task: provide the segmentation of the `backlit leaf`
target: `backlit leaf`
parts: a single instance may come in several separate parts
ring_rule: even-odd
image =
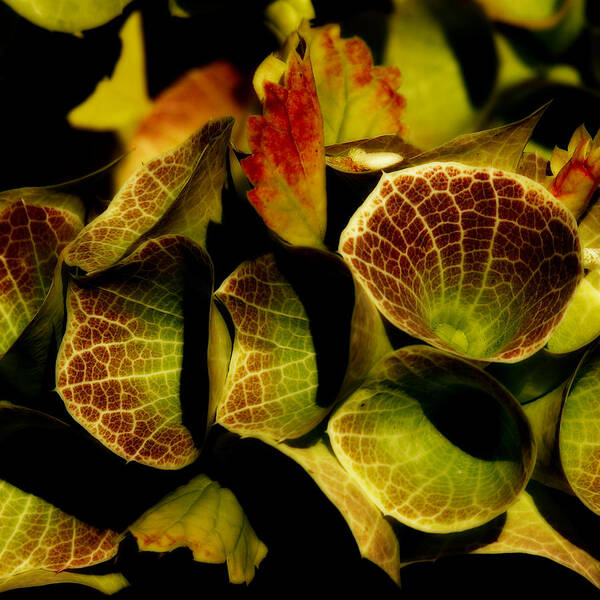
[[[487,524],[468,531],[452,534],[428,534],[401,527],[398,532],[403,553],[403,565],[464,553],[481,554],[495,554],[520,553],[547,558],[584,576],[596,586],[600,586],[600,562],[588,552],[579,532],[568,526],[562,527],[555,517],[564,513],[576,518],[579,525],[595,528],[589,517],[595,517],[590,513],[582,519],[574,498],[562,492],[550,489],[536,482],[531,482],[506,512]]]
[[[374,139],[335,145],[326,147],[326,160],[328,165],[344,172],[371,172],[409,167],[432,162],[459,162],[466,165],[492,167],[513,171],[520,169],[531,174],[534,180],[537,176],[538,164],[534,154],[524,162],[523,151],[546,107],[543,107],[522,120],[503,126],[470,134],[462,135],[431,150],[421,152],[398,136],[384,136]]]
[[[374,367],[365,383],[345,401],[330,419],[327,431],[336,457],[383,513],[419,530],[442,533],[467,530],[487,522],[506,510],[525,486],[534,466],[535,448],[529,426],[519,405],[505,389],[483,371],[466,362],[426,346],[409,346],[388,355]]]
[[[243,436],[252,436],[277,441],[299,437],[312,429],[324,416],[328,409],[316,405],[318,382],[316,356],[308,319],[303,305],[292,287],[279,272],[271,254],[258,259],[244,263],[224,281],[216,294],[227,308],[235,326],[235,335],[229,371],[225,386],[224,398],[217,412],[217,422],[226,428]]]
[[[83,208],[77,198],[41,188],[25,188],[0,193],[0,358],[8,351],[39,311],[49,292],[60,253],[75,236],[83,225]]]
[[[221,191],[226,177],[225,162],[232,122],[230,118],[209,123],[177,148],[150,161],[138,169],[122,187],[104,212],[85,227],[65,252],[65,262],[69,265],[81,268],[89,273],[98,272],[111,266],[128,253],[144,235],[153,229],[153,234],[168,233],[185,235],[204,247],[207,228],[209,221],[221,222]]]
[[[431,162],[459,162],[466,165],[473,166],[492,167],[509,171],[516,171],[521,161],[524,149],[531,136],[533,130],[547,107],[542,107],[527,117],[516,122],[503,126],[470,134],[462,135],[438,147],[408,159],[405,166],[414,166]]]
[[[252,155],[241,162],[243,169],[254,187],[248,194],[249,199],[268,227],[292,244],[322,247],[326,226],[325,164],[323,140],[323,123],[315,86],[309,51],[304,40],[296,33],[288,42],[291,46],[285,64],[273,57],[284,69],[283,86],[268,80],[264,81],[263,116],[251,116],[248,121],[248,139]]]
[[[428,149],[443,143],[459,134],[476,129],[478,114],[469,97],[459,60],[450,45],[439,14],[440,3],[435,4],[421,0],[394,0],[394,11],[389,19],[387,41],[384,53],[384,64],[396,66],[402,75],[402,93],[407,102],[402,118],[406,130],[403,136],[406,141],[419,148]],[[455,11],[455,5],[450,9]]]
[[[67,33],[78,34],[82,31],[100,26],[121,14],[124,9],[132,0],[79,0],[75,2],[56,2],[56,0],[4,0],[10,7],[22,16],[38,26],[54,31],[58,31]]]
[[[543,346],[560,321],[582,275],[581,254],[575,221],[569,212],[540,185],[517,174],[482,167],[474,168],[455,163],[431,163],[383,176],[377,187],[353,216],[340,238],[340,251],[355,275],[386,318],[399,328],[438,347],[480,360],[514,362],[532,354]]]
[[[141,13],[135,11],[121,28],[120,35],[122,47],[121,54],[110,77],[106,77],[99,82],[94,91],[84,102],[72,110],[67,116],[69,123],[75,127],[102,131],[107,130],[114,130],[123,138],[130,136],[139,121],[150,109],[152,103],[147,92],[145,57]]]
[[[558,431],[565,387],[564,383],[542,397],[523,406],[524,411],[531,426],[537,451],[536,463],[532,478],[548,486],[571,493],[558,462]]]
[[[585,356],[567,392],[560,425],[559,439],[560,459],[567,479],[574,492],[588,508],[600,515],[600,408],[597,400],[600,387],[600,353],[597,349]]]
[[[109,579],[72,573],[65,569],[81,568],[106,561],[117,553],[119,538],[115,532],[98,530],[63,512],[40,498],[25,492],[6,482],[0,480],[0,591],[22,587],[68,582],[83,583],[112,594],[128,584],[121,575],[104,576]]]
[[[276,448],[301,465],[314,480],[323,492],[338,509],[350,527],[358,546],[361,555],[379,566],[398,584],[400,583],[400,561],[398,540],[391,526],[383,517],[381,512],[349,474],[341,466],[335,457],[323,441],[319,441],[315,444],[306,448],[289,446],[285,444],[277,444]]]
[[[600,334],[600,271],[590,271],[579,284],[561,322],[548,341],[548,351],[560,354],[571,352],[583,347],[597,338]]]
[[[167,552],[182,546],[190,548],[196,561],[207,563],[226,563],[231,583],[249,583],[254,577],[255,571],[267,553],[267,548],[258,538],[233,493],[204,475],[199,475],[164,498],[140,517],[129,529],[137,540],[141,551]]]
[[[183,425],[180,399],[186,311],[197,311],[209,319],[210,270],[207,256],[182,238],[166,236],[147,242],[113,269],[96,279],[70,283],[67,295],[67,323],[57,362],[57,389],[74,419],[111,450],[125,459],[164,469],[180,468],[194,461],[198,453],[189,430]],[[205,298],[197,297],[192,287],[203,281]],[[196,401],[208,404],[208,400],[200,397]],[[194,340],[194,344],[202,345],[204,340]]]
[[[575,544],[554,528],[537,505],[532,491],[528,490],[521,494],[516,502],[507,510],[505,522],[501,532],[497,539],[492,543],[472,551],[477,554],[525,553],[550,559],[582,575],[596,586],[600,588],[600,562],[583,549]]]
[[[373,365],[393,349],[385,329],[381,316],[365,290],[355,281],[355,302],[351,322],[348,361],[345,378],[338,397],[343,398],[367,376]]]
[[[357,37],[341,38],[339,25],[327,25],[310,31],[310,49],[316,87],[323,118],[325,144],[330,145],[356,140],[368,139],[390,134],[401,134],[404,128],[402,122],[405,104],[404,97],[397,93],[401,80],[400,71],[395,67],[374,66],[370,50],[363,40]]]

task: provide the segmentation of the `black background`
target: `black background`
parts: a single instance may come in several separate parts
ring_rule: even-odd
[[[60,427],[0,427],[0,476],[42,496],[91,523],[120,530],[170,490],[188,480],[194,473],[205,472],[233,490],[258,535],[270,550],[249,587],[228,585],[225,566],[194,563],[187,548],[167,554],[138,553],[131,537],[123,543],[118,558],[92,570],[98,572],[122,571],[133,584],[117,598],[141,598],[151,594],[175,599],[220,594],[226,597],[283,597],[297,593],[300,597],[319,598],[334,596],[421,598],[440,594],[450,598],[480,597],[492,593],[521,598],[555,593],[561,588],[574,598],[594,597],[598,592],[580,576],[547,560],[522,555],[454,557],[404,568],[401,591],[376,566],[360,558],[354,541],[342,518],[300,467],[274,450],[254,440],[242,439],[216,428],[199,463],[176,473],[164,473],[136,465],[125,465],[77,429],[68,433]],[[119,153],[113,135],[75,131],[66,124],[65,113],[85,99],[103,76],[110,74],[120,51],[118,31],[126,15],[136,8],[143,9],[147,45],[149,88],[153,96],[189,68],[220,58],[228,59],[247,75],[277,44],[261,20],[265,2],[205,2],[198,16],[188,20],[169,18],[166,0],[134,2],[122,17],[79,38],[41,30],[0,4],[0,141],[3,150],[0,165],[0,189],[58,183],[94,171]],[[592,134],[600,124],[597,98],[593,93],[565,96],[562,90],[548,90],[543,87],[499,108],[520,118],[554,94],[556,100],[540,134],[542,140],[552,129],[555,142],[565,145],[572,130],[585,116]],[[315,2],[321,22],[345,21],[348,34],[367,26],[367,37],[377,53],[377,37],[388,3],[370,1],[367,13],[362,2]],[[80,586],[60,586],[6,592],[6,598],[95,598],[103,595]],[[588,61],[590,40],[580,40],[566,57],[580,66],[590,86],[596,82]],[[47,411],[69,421],[59,401],[50,394]],[[99,181],[96,193],[103,199],[108,198],[108,183]],[[490,85],[481,77],[471,87],[472,98],[482,96],[476,85]],[[470,52],[470,61],[477,60],[477,53]],[[238,252],[245,251],[236,237]]]

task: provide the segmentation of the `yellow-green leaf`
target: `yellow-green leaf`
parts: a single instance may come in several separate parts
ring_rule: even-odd
[[[277,37],[280,43],[283,43],[293,32],[299,28],[303,20],[310,20],[315,18],[315,11],[313,6],[311,0],[277,0],[270,3],[265,10],[266,24]]]
[[[559,440],[560,460],[566,477],[573,491],[589,509],[600,515],[600,405],[597,400],[600,389],[600,353],[597,347],[585,355],[567,392],[560,423]]]
[[[92,273],[105,270],[131,251],[143,236],[152,234],[156,237],[164,233],[184,235],[204,247],[207,227],[210,221],[221,222],[221,192],[226,176],[225,163],[232,123],[232,119],[223,119],[209,123],[177,148],[156,158],[139,168],[121,188],[105,211],[85,227],[67,249],[64,256],[66,263]]]
[[[164,498],[156,505],[144,513],[129,529],[136,539],[140,549],[144,551],[165,552],[184,546],[192,549],[194,561],[207,563],[226,563],[231,583],[249,583],[254,577],[255,571],[267,553],[267,548],[256,535],[233,493],[204,475],[199,475]]]
[[[565,383],[541,397],[524,405],[523,408],[532,430],[537,451],[536,463],[532,478],[550,487],[569,492],[570,489],[559,465],[558,456],[558,432],[565,388]]]
[[[194,461],[199,454],[190,432],[183,423],[180,399],[185,337],[191,344],[187,351],[206,344],[206,340],[197,339],[185,329],[185,311],[200,311],[199,319],[206,319],[208,328],[210,305],[209,294],[212,274],[207,255],[180,236],[164,236],[147,242],[121,263],[98,278],[70,283],[67,295],[67,324],[57,361],[57,389],[72,417],[110,449],[125,459],[165,469],[180,468]],[[200,396],[194,402],[205,403],[208,414],[208,399]],[[196,285],[205,287],[201,295],[194,289]],[[200,354],[206,360],[207,345]]]
[[[466,362],[427,346],[409,346],[387,355],[374,367],[366,381],[341,406],[330,419],[327,429],[335,456],[382,512],[418,530],[442,533],[461,531],[483,524],[505,511],[516,499],[527,483],[535,462],[535,448],[530,428],[520,406],[508,392],[486,373]]]
[[[124,9],[132,0],[79,0],[75,2],[58,2],[54,0],[4,0],[10,7],[22,16],[38,26],[54,31],[77,34],[82,31],[100,26],[121,14]]]
[[[401,167],[414,166],[431,162],[457,162],[471,166],[492,167],[509,171],[517,171],[518,167],[522,160],[524,148],[528,142],[535,127],[544,113],[546,105],[528,116],[518,121],[499,127],[459,136],[433,149],[409,158]]]
[[[293,288],[281,275],[271,254],[261,258],[244,263],[224,281],[216,294],[228,309],[235,327],[235,336],[229,372],[226,380],[224,396],[217,412],[217,422],[228,429],[244,436],[264,437],[277,441],[299,437],[314,427],[324,416],[328,409],[317,405],[316,400],[318,383],[316,355],[306,311]]]
[[[572,0],[520,0],[516,2],[512,0],[477,0],[486,11],[491,18],[500,21],[513,25],[538,30],[548,29],[557,25],[566,15],[572,3]]]
[[[349,474],[341,466],[326,444],[321,440],[309,447],[292,447],[285,444],[278,444],[274,446],[295,461],[305,469],[332,503],[336,506],[350,527],[359,549],[361,555],[379,566],[398,584],[400,583],[400,560],[398,540],[391,526],[384,518],[381,512]]]
[[[118,552],[119,536],[111,530],[101,531],[63,512],[42,499],[26,492],[4,481],[0,481],[0,591],[23,587],[69,582],[91,585],[108,593],[116,592],[128,583],[121,575],[100,577],[81,575],[65,570],[85,567],[108,560]]]
[[[579,284],[571,301],[568,306],[563,319],[548,341],[548,350],[554,353],[561,354],[574,351],[590,343],[600,335],[600,271],[590,271]]]
[[[600,562],[584,550],[559,533],[544,516],[537,506],[531,493],[524,491],[506,513],[506,520],[499,536],[494,542],[477,549],[472,553],[481,554],[524,553],[547,558],[564,566],[582,575],[597,587],[600,587]]]
[[[72,126],[82,128],[102,131],[106,130],[115,131],[125,140],[130,136],[140,120],[150,110],[152,103],[147,92],[145,56],[141,13],[135,12],[127,19],[120,32],[122,48],[121,54],[111,76],[103,79],[98,83],[92,95],[68,114],[67,119]]]
[[[478,115],[469,98],[459,61],[451,48],[440,21],[433,8],[424,0],[394,0],[394,10],[389,21],[389,28],[383,63],[399,68],[402,78],[402,93],[407,102],[402,119],[406,129],[404,139],[419,148],[428,149],[438,145],[460,134],[475,129]]]
[[[55,584],[62,584],[71,583],[83,585],[93,588],[104,594],[111,595],[116,593],[129,585],[125,577],[121,573],[116,573],[101,575],[96,575],[65,571],[57,573],[41,570],[31,570],[31,571],[13,576],[6,580],[0,580],[0,592],[23,588],[27,588]]]

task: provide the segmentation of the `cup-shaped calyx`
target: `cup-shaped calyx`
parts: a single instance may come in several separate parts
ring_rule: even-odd
[[[424,165],[384,175],[377,187],[353,216],[341,236],[340,251],[381,312],[396,326],[440,348],[480,360],[513,362],[532,354],[543,346],[559,322],[582,275],[581,253],[575,220],[569,212],[540,185],[526,177],[492,168],[470,167],[456,163],[429,163]]]
[[[365,383],[338,409],[329,422],[328,432],[334,452],[341,463],[383,512],[410,526],[424,531],[441,533],[459,531],[481,525],[506,510],[515,500],[526,484],[534,466],[535,450],[530,428],[519,404],[499,383],[486,373],[463,360],[427,346],[410,346],[387,355],[374,367]]]

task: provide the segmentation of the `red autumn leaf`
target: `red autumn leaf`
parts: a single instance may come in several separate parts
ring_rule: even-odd
[[[252,116],[248,122],[248,139],[252,155],[242,161],[242,167],[255,188],[248,193],[248,198],[268,226],[285,240],[293,244],[322,247],[326,224],[325,163],[322,119],[308,50],[303,39],[297,36],[298,42],[289,53],[284,74],[283,86],[267,80],[264,85],[263,116]]]

